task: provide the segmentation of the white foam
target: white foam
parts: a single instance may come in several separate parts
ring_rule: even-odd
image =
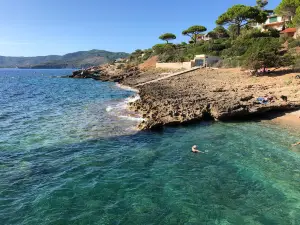
[[[106,111],[115,116],[119,117],[119,118],[128,120],[133,121],[142,122],[144,119],[138,115],[131,111],[131,113],[128,109],[128,104],[131,103],[132,103],[140,99],[140,96],[137,94],[134,95],[129,97],[118,103],[114,105],[111,105],[106,108]],[[116,86],[123,89],[133,91],[137,93],[138,93],[138,90],[132,88],[127,86],[121,85],[118,83],[117,82]]]
[[[120,114],[119,118],[127,119],[128,120],[142,122],[144,119],[140,117],[127,116],[121,115]]]
[[[106,107],[106,111],[110,114],[116,116],[121,119],[124,119],[132,121],[141,122],[144,120],[144,119],[137,114],[129,110],[128,109],[128,104],[132,102],[134,102],[140,99],[140,97],[139,95],[135,95],[127,98],[121,102],[114,104],[111,105]]]
[[[114,108],[110,106],[108,106],[107,108],[106,106],[106,111],[109,112]]]
[[[138,93],[139,91],[139,90],[128,86],[122,85],[118,83],[116,83],[116,86],[122,89],[135,92]]]
[[[125,103],[131,103],[136,101],[140,99],[140,96],[138,95],[134,95],[136,96],[132,96],[125,99]]]

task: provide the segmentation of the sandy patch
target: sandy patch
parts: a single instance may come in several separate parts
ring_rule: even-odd
[[[272,123],[275,123],[285,128],[291,129],[294,131],[300,132],[300,110],[296,111],[287,113],[284,114],[279,116],[272,119],[271,120]]]

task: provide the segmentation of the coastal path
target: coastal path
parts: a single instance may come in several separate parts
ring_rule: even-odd
[[[156,79],[152,80],[142,83],[139,84],[134,87],[139,87],[144,85],[157,82],[161,80],[167,79],[171,77],[176,76],[190,72],[197,70],[203,67],[193,67],[193,68],[183,71],[182,71],[175,73],[170,74]]]

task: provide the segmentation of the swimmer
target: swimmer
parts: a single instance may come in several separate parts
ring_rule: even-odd
[[[204,153],[204,152],[197,150],[197,146],[195,145],[193,146],[192,147],[192,152],[195,153]]]
[[[294,144],[291,145],[294,146],[300,145],[300,142],[298,142]]]

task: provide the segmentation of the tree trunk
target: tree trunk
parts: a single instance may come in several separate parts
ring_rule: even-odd
[[[193,38],[192,39],[194,43],[194,47],[196,44],[196,42],[197,38],[195,37]]]
[[[241,25],[239,24],[237,24],[237,36],[241,35],[240,34],[241,29]]]

